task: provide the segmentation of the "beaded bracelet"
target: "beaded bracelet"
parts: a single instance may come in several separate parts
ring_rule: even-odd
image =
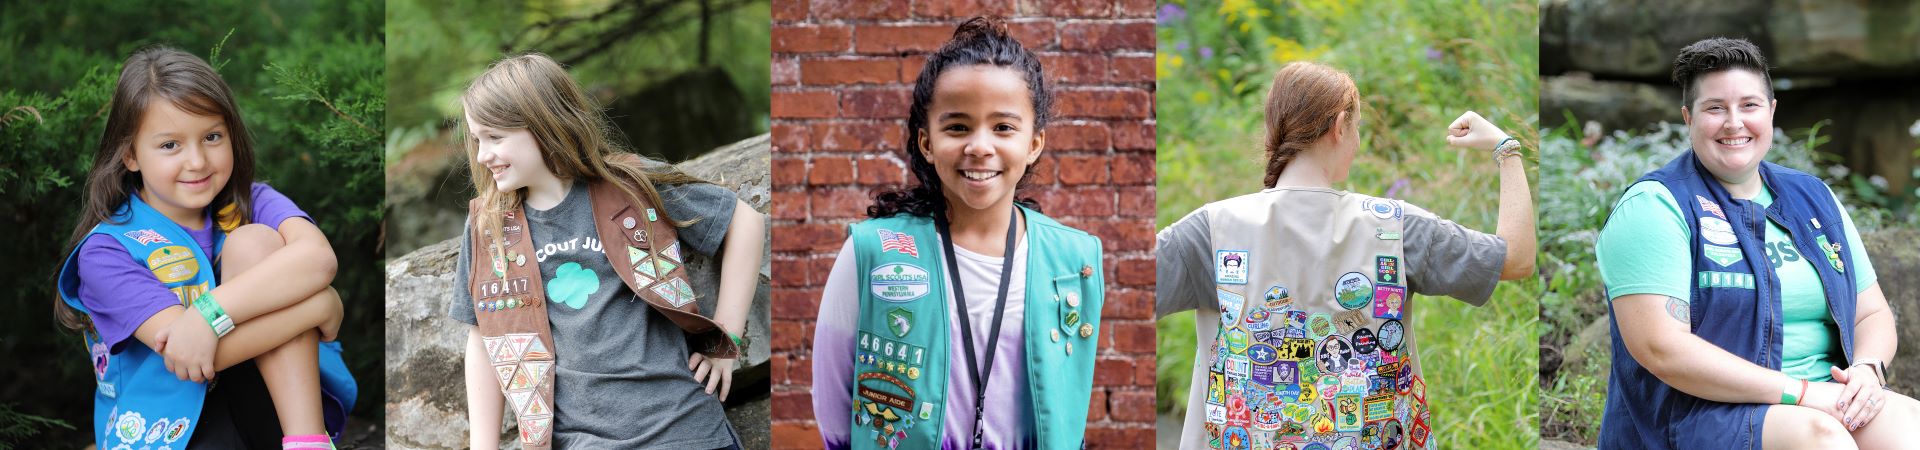
[[[1501,163],[1504,159],[1520,155],[1520,143],[1516,138],[1509,137],[1502,140],[1492,151],[1492,156],[1497,166]]]

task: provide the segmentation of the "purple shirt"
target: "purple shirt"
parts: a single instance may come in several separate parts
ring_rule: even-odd
[[[182,305],[175,293],[166,288],[143,262],[137,260],[112,236],[95,234],[87,237],[78,250],[79,300],[91,311],[90,318],[103,340],[117,353],[138,327],[156,313],[168,307]],[[255,182],[252,187],[253,207],[251,221],[277,229],[284,220],[295,217],[312,220],[290,200],[264,183]],[[203,252],[210,257],[214,255],[214,220],[206,220],[206,228],[186,230]]]

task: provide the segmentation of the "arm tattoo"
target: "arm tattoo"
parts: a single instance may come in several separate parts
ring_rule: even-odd
[[[1690,305],[1688,301],[1669,296],[1666,305],[1666,309],[1669,315],[1680,322],[1690,325]]]

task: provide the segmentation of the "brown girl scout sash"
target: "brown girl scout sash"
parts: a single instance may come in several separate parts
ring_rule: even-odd
[[[502,390],[517,419],[522,447],[532,450],[550,449],[553,418],[553,381],[555,354],[544,286],[538,266],[531,259],[535,249],[527,235],[527,222],[522,211],[507,212],[502,223],[504,253],[484,230],[473,234],[470,280],[480,332]],[[739,357],[741,351],[718,324],[701,314],[684,268],[685,257],[674,226],[661,220],[657,210],[643,200],[634,204],[616,185],[604,180],[589,184],[595,228],[611,266],[632,292],[687,333],[690,349],[713,358],[728,359]],[[469,218],[484,214],[477,199],[469,205]]]

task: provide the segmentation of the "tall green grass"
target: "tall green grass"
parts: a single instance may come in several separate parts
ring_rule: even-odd
[[[1475,110],[1532,148],[1537,144],[1537,7],[1533,1],[1447,1],[1392,0],[1357,2],[1304,0],[1272,3],[1224,1],[1161,3],[1157,30],[1158,225],[1164,227],[1207,202],[1258,191],[1264,174],[1260,148],[1264,100],[1272,74],[1288,61],[1313,60],[1343,69],[1353,77],[1369,108],[1362,113],[1362,148],[1342,189],[1403,199],[1476,230],[1493,231],[1497,213],[1498,175],[1486,151],[1447,148],[1443,138],[1447,124],[1466,110]],[[1535,448],[1538,441],[1536,385],[1540,281],[1502,282],[1488,306],[1475,308],[1453,299],[1415,296],[1420,308],[1414,331],[1434,413],[1434,434],[1442,448]],[[1163,414],[1183,414],[1195,346],[1192,312],[1165,317],[1158,324],[1158,407]]]

